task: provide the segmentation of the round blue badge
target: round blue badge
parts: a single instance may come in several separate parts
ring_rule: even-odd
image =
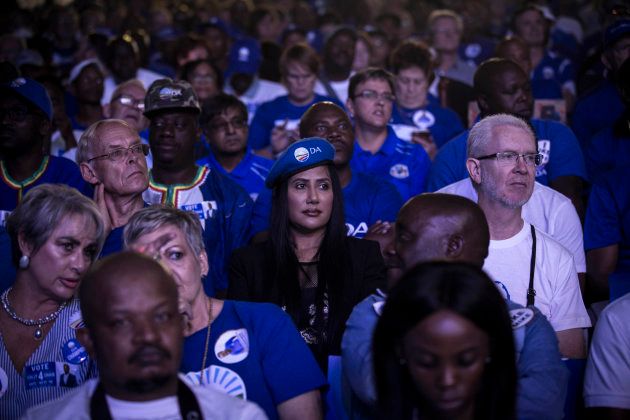
[[[85,348],[81,345],[77,339],[71,339],[62,346],[62,351],[64,358],[68,363],[75,364],[79,364],[86,360],[88,356]]]

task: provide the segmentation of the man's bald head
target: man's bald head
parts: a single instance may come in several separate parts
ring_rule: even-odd
[[[104,303],[110,296],[112,290],[119,289],[123,283],[138,282],[147,283],[151,287],[157,288],[166,296],[173,299],[177,305],[178,295],[177,287],[171,276],[160,263],[142,254],[131,252],[121,252],[105,258],[95,263],[90,270],[83,278],[79,290],[79,297],[83,319],[88,329],[94,318],[100,316],[98,312],[103,309]]]
[[[437,260],[466,262],[482,266],[488,253],[489,237],[489,228],[483,212],[477,204],[466,198],[449,194],[434,193],[420,195],[411,199],[401,208],[396,221],[396,236],[395,243],[396,253],[404,270],[407,270],[418,263]]]

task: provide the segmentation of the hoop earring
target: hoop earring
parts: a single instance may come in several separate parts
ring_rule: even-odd
[[[19,262],[18,264],[20,269],[27,269],[30,263],[30,257],[26,255],[22,255],[19,260]]]

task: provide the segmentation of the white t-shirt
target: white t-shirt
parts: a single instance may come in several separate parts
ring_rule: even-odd
[[[263,103],[268,102],[280,96],[287,95],[287,91],[283,84],[263,79],[255,78],[248,90],[238,98],[246,105],[248,112],[248,123],[251,123],[257,109]],[[223,89],[225,93],[236,95],[236,94],[228,82]]]
[[[567,250],[549,236],[536,229],[536,254],[534,278],[534,289],[536,290],[535,305],[547,318],[555,331],[589,327],[591,324],[582,299],[578,279],[571,256]],[[529,223],[524,222],[522,230],[508,240],[490,240],[489,253],[483,268],[495,282],[506,298],[525,306],[527,302],[526,296],[529,283],[532,239]]]
[[[630,294],[626,294],[606,307],[601,314],[596,326],[586,368],[584,384],[584,395],[586,407],[611,407],[625,409],[630,409],[630,322]]]
[[[548,234],[571,253],[578,273],[586,273],[586,266],[582,226],[578,215],[570,199],[558,192],[535,181],[532,195],[528,201],[522,208],[522,216],[525,221],[532,224],[538,229]],[[438,192],[463,196],[477,202],[478,196],[469,177],[442,188]]]
[[[196,386],[188,384],[198,401],[204,420],[228,420],[232,419],[255,420],[268,419],[264,412],[254,403],[229,396],[224,393],[207,387]],[[90,407],[91,397],[99,381],[95,379],[87,382],[72,392],[59,399],[51,401],[28,410],[22,419],[27,420],[90,420]],[[113,420],[133,419],[162,420],[181,419],[176,398],[172,397],[149,402],[139,403],[120,401],[106,396],[107,401]],[[159,408],[164,411],[155,411]],[[180,379],[185,380],[181,374]],[[178,409],[174,418],[175,410]]]

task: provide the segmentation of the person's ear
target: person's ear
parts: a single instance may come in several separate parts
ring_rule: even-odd
[[[477,104],[481,113],[484,114],[490,107],[488,99],[486,95],[481,94],[476,96]]]
[[[481,184],[481,173],[480,160],[473,158],[468,158],[466,161],[466,167],[471,179],[474,184]]]
[[[101,181],[92,167],[86,162],[81,162],[79,166],[81,173],[82,176],[84,180],[92,185],[95,185],[100,183]]]
[[[76,330],[76,335],[79,342],[86,350],[90,357],[94,360],[96,360],[95,346],[89,331],[87,327],[83,327]]]
[[[453,234],[448,237],[447,247],[446,254],[449,259],[458,259],[461,255],[463,251],[465,242],[463,236],[459,234]]]
[[[201,269],[201,274],[202,276],[206,276],[208,274],[209,270],[209,264],[206,252],[202,251],[199,256],[199,258]]]
[[[346,108],[350,117],[350,118],[354,118],[355,111],[353,102],[351,98],[348,98],[346,102]]]
[[[26,256],[31,257],[34,248],[26,239],[23,232],[19,231],[17,239],[18,239],[18,244],[21,254]]]

